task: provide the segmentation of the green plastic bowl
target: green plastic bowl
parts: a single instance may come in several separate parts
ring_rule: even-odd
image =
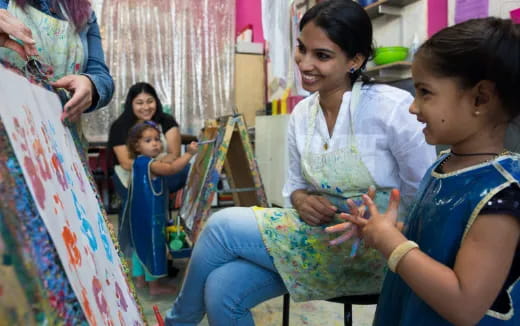
[[[378,65],[382,65],[400,61],[405,60],[408,56],[409,49],[407,47],[396,46],[392,47],[382,47],[376,48],[375,52],[374,63]]]

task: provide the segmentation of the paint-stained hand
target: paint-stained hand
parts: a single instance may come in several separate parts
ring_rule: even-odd
[[[35,45],[35,41],[33,39],[31,30],[19,20],[13,16],[5,9],[0,9],[0,47],[5,47],[16,51],[25,61],[28,56],[37,56],[38,52]],[[21,44],[11,38],[19,39],[23,43]]]
[[[360,236],[358,227],[354,224],[350,222],[344,222],[327,228],[324,230],[328,233],[332,233],[345,232],[340,236],[330,241],[329,244],[332,245],[336,245],[348,240],[353,237]],[[356,205],[352,199],[348,199],[347,204],[349,207],[351,214],[355,216],[360,216],[364,218],[368,218],[367,209],[367,205]],[[372,199],[374,199],[376,194],[376,190],[375,186],[371,186],[368,188],[367,195]],[[344,219],[343,214],[340,214],[339,217]]]
[[[331,222],[335,214],[337,209],[329,200],[324,197],[317,195],[307,195],[302,198],[294,205],[299,214],[301,219],[305,222],[310,225],[315,226]]]
[[[374,248],[379,249],[384,237],[395,232],[400,232],[402,225],[397,222],[399,202],[400,202],[400,194],[397,189],[393,189],[391,193],[389,204],[385,213],[380,213],[372,199],[367,195],[363,195],[364,204],[367,208],[370,215],[370,219],[365,218],[359,214],[348,214],[344,213],[340,214],[340,217],[349,221],[354,224],[359,228],[361,237],[362,237],[367,245]]]
[[[61,120],[66,123],[69,122],[77,122],[83,112],[92,105],[93,95],[95,91],[94,86],[90,79],[83,75],[69,75],[60,79],[55,82],[51,83],[54,88],[63,88],[72,93],[72,96],[68,102],[64,105],[64,111],[61,116]]]

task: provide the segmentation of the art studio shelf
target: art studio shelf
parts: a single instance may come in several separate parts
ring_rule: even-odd
[[[384,82],[388,82],[405,79],[411,77],[411,62],[407,61],[399,61],[393,63],[371,67],[366,70],[365,74],[376,79],[378,81]]]
[[[384,15],[400,16],[401,12],[401,8],[420,0],[380,0],[365,7],[365,9],[371,19]]]

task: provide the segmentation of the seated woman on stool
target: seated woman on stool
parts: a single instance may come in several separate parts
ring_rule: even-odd
[[[207,312],[210,325],[255,325],[249,309],[264,301],[289,292],[295,301],[331,298],[346,295],[379,293],[385,262],[376,251],[364,248],[352,259],[348,259],[354,243],[349,241],[331,249],[327,243],[333,237],[325,233],[324,228],[335,221],[336,211],[349,211],[344,202],[346,198],[359,198],[371,184],[376,186],[375,201],[384,205],[388,202],[389,190],[394,187],[399,188],[409,202],[417,190],[420,179],[436,156],[434,147],[426,144],[420,123],[407,112],[413,99],[409,93],[386,85],[356,82],[372,53],[372,24],[364,9],[354,1],[334,0],[320,2],[305,14],[300,23],[300,33],[295,60],[301,73],[303,87],[313,94],[298,104],[291,116],[288,129],[289,171],[283,194],[292,201],[293,209],[235,207],[219,211],[211,217],[195,244],[183,287],[166,318],[166,325],[197,325]]]

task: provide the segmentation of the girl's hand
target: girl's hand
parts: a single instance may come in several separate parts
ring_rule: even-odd
[[[35,42],[33,39],[31,30],[27,27],[19,20],[13,16],[5,9],[0,9],[0,47],[5,47],[16,51],[25,61],[28,56],[37,56],[38,52],[35,46]],[[19,40],[23,43],[22,45],[10,38],[10,36]]]
[[[330,222],[333,218],[336,213],[337,208],[331,204],[329,200],[321,196],[317,195],[307,195],[303,197],[296,203],[295,208],[298,212],[300,217],[303,221],[310,225],[315,226]]]
[[[186,151],[192,155],[193,155],[197,154],[198,150],[198,143],[194,141],[192,141],[187,147]]]
[[[61,120],[65,122],[77,122],[83,112],[92,105],[93,94],[95,92],[93,83],[91,82],[89,78],[83,75],[69,75],[60,79],[55,82],[51,83],[52,86],[58,88],[63,88],[72,93],[72,96],[68,102],[64,105],[64,111],[61,116]]]
[[[364,203],[368,209],[370,216],[369,220],[358,214],[354,215],[344,213],[340,214],[340,217],[349,221],[358,227],[365,242],[369,246],[380,250],[384,242],[384,238],[391,235],[395,232],[401,232],[397,224],[398,210],[400,198],[400,194],[397,189],[393,189],[391,193],[389,204],[385,214],[380,213],[371,198],[367,195],[362,196]]]
[[[325,232],[329,233],[344,232],[342,235],[334,239],[329,242],[330,245],[336,245],[348,240],[354,236],[360,237],[360,233],[358,227],[354,224],[350,222],[346,222],[325,228]],[[367,218],[367,206],[363,205],[357,206],[352,199],[348,199],[347,204],[350,209],[351,215],[358,216],[362,218]],[[373,185],[368,188],[367,194],[369,198],[374,199],[376,194],[376,189]],[[344,214],[340,214],[339,217],[345,219]]]

